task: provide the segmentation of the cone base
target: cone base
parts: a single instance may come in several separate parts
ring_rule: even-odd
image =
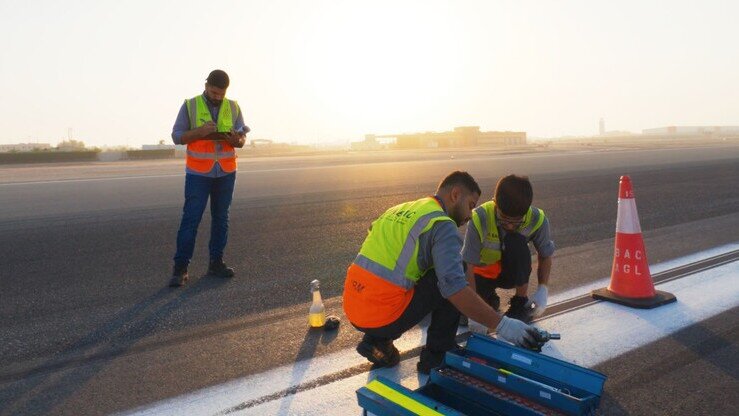
[[[656,293],[654,297],[648,298],[630,298],[619,296],[605,288],[603,288],[592,291],[592,297],[595,299],[609,301],[631,307],[643,309],[649,309],[653,308],[676,301],[676,297],[672,294],[664,291],[655,290]]]

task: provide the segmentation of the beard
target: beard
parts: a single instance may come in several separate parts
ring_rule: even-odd
[[[452,206],[450,210],[449,215],[455,222],[458,228],[465,224],[468,220],[468,219],[464,213],[462,208],[458,206]]]

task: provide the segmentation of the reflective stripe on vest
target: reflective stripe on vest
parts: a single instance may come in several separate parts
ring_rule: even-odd
[[[429,197],[395,206],[384,213],[373,223],[358,255],[347,271],[343,294],[343,306],[347,319],[356,326],[366,328],[377,328],[395,321],[407,307],[414,293],[414,285],[429,268],[422,271],[418,264],[419,242],[422,235],[431,229],[437,221],[452,221],[434,198]]]
[[[224,172],[232,172],[237,169],[235,148],[225,141],[218,141],[223,151],[219,151],[215,140],[197,140],[187,144],[187,167],[195,172],[208,173],[213,169],[214,163],[218,162]],[[191,130],[197,128],[212,120],[212,117],[203,96],[200,95],[185,101],[189,118]],[[216,125],[217,132],[231,132],[240,112],[237,102],[235,101],[224,99],[221,104]]]
[[[409,288],[428,270],[420,270],[417,261],[419,248],[418,244],[420,235],[427,231],[438,221],[453,221],[441,208],[437,201],[433,198],[424,198],[413,202],[401,204],[391,208],[374,221],[367,237],[354,263],[382,278],[403,287]]]
[[[496,218],[495,201],[488,201],[473,211],[472,219],[472,223],[481,239],[482,247],[480,255],[480,266],[488,266],[499,262],[502,254],[502,245],[499,236]],[[534,207],[530,207],[523,219],[523,223],[517,228],[516,232],[524,236],[528,241],[532,234],[536,232],[544,222],[545,216],[543,210]]]
[[[187,150],[187,155],[197,158],[204,159],[216,159],[216,153],[206,153],[198,152]],[[235,151],[230,151],[226,152],[217,152],[218,157],[222,158],[231,157],[235,157],[236,154]]]

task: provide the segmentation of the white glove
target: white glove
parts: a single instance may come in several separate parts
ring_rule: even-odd
[[[530,308],[533,303],[534,306],[532,313],[534,318],[541,316],[544,312],[547,306],[548,290],[547,286],[540,284],[537,289],[535,293],[529,299],[526,305],[525,304],[526,308]]]
[[[521,321],[504,316],[496,328],[497,337],[502,339],[518,346],[530,349],[533,349],[539,346],[543,341],[538,331],[532,326],[528,325]]]
[[[488,328],[484,325],[473,320],[468,318],[468,328],[470,332],[487,335],[486,334],[488,333]]]

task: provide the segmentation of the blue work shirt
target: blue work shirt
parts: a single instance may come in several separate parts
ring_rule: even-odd
[[[191,130],[190,125],[189,115],[186,104],[183,103],[177,116],[171,135],[173,142],[177,145],[183,144],[181,139],[185,132]],[[206,173],[197,172],[186,167],[187,174],[193,174],[210,177],[221,177],[229,174],[228,172],[224,172],[219,163],[217,161],[211,170]],[[204,100],[214,122],[218,123],[218,116],[220,109],[220,104],[215,104],[203,93]],[[245,125],[242,112],[239,110],[234,126],[234,131],[241,133],[245,132]],[[215,142],[216,150],[221,151],[223,145],[219,142]]]

